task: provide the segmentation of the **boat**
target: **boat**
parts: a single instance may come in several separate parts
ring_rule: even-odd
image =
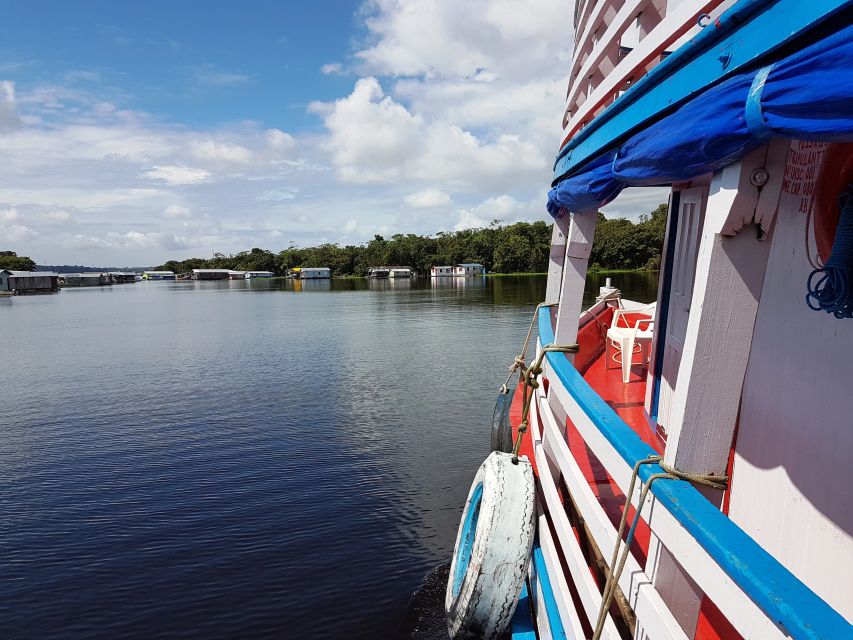
[[[853,3],[836,0],[741,0],[733,1],[576,0],[567,106],[547,204],[554,225],[545,298],[532,313],[530,331],[499,392],[492,429],[492,452],[477,472],[462,513],[444,602],[451,638],[558,638],[749,639],[853,639],[853,502],[853,416],[849,392],[853,366]],[[628,187],[669,186],[667,225],[656,301],[629,301],[614,287],[603,288],[593,306],[583,309],[584,284],[599,210]]]
[[[405,266],[379,266],[368,268],[366,276],[368,278],[377,279],[410,278],[414,276],[411,267]]]

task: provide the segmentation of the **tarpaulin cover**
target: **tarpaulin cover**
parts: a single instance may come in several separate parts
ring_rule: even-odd
[[[612,200],[626,186],[657,185],[683,181],[717,170],[739,159],[774,136],[826,141],[853,140],[853,25],[770,65],[736,75],[706,90],[667,116],[626,140],[617,148],[606,152],[560,183],[549,192],[547,209],[552,216],[559,217],[569,211],[583,212],[594,210]]]

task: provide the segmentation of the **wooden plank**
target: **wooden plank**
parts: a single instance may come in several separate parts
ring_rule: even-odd
[[[531,403],[531,429],[541,489],[553,524],[561,543],[561,548],[588,619],[594,622],[597,618],[601,600],[601,594],[593,579],[564,509],[557,493],[556,484],[553,479],[539,430],[538,421],[537,403]],[[620,636],[610,615],[608,614],[602,637],[620,640]],[[540,520],[539,534],[542,542],[542,524]]]
[[[755,322],[770,246],[766,232],[761,240],[754,226],[743,221],[752,219],[760,191],[749,183],[749,178],[755,169],[764,167],[766,150],[760,150],[714,176],[711,186],[698,258],[685,340],[672,405],[665,460],[681,470],[700,473],[725,474],[740,402],[743,382],[750,351]],[[703,491],[716,505],[722,500],[721,492]]]
[[[570,216],[566,216],[556,220],[553,225],[545,300],[546,303],[550,304],[559,302],[559,298],[562,281],[563,269],[565,261],[568,230],[570,220]]]
[[[588,263],[597,220],[597,213],[592,212],[583,214],[572,213],[568,232],[565,262],[554,339],[557,344],[572,344],[576,341],[582,305]],[[569,358],[573,363],[573,354],[569,354]]]
[[[555,544],[550,532],[545,514],[539,514],[538,531],[541,550],[546,564],[548,575],[563,625],[563,629],[566,638],[573,640],[585,640],[585,638],[578,613],[576,609],[557,553]]]
[[[605,555],[608,562],[616,540],[616,531],[585,478],[578,464],[561,435],[560,430],[550,410],[546,399],[540,396],[537,399],[543,421],[543,437],[553,448],[555,456],[564,479],[596,543]],[[619,585],[644,627],[656,638],[675,638],[686,640],[686,636],[652,585],[650,579],[633,556],[629,554]]]
[[[785,639],[786,635],[782,631],[725,572],[708,553],[663,505],[649,494],[643,514],[651,529],[669,549],[677,549],[679,562],[745,638]],[[559,399],[568,415],[588,446],[603,464],[623,492],[627,492],[632,470],[604,436],[592,420],[581,408],[559,381],[556,373],[551,372],[549,395]],[[636,491],[632,499],[632,504],[637,505],[638,495]],[[550,371],[550,365],[546,362],[546,376]],[[637,616],[640,622],[640,611],[636,610]]]

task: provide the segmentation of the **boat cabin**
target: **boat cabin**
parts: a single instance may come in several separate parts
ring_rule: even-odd
[[[274,273],[270,271],[245,271],[245,278],[247,279],[270,278],[274,277]]]
[[[563,140],[555,162],[547,209],[554,220],[546,296],[535,315],[542,369],[537,387],[529,386],[529,412],[522,407],[521,378],[510,413],[516,439],[524,412],[530,428],[520,441],[521,453],[534,465],[537,493],[536,536],[521,612],[531,614],[539,637],[612,638],[853,638],[853,599],[845,586],[853,572],[853,463],[853,421],[849,389],[853,374],[853,48],[853,16],[848,2],[624,2],[576,2],[575,36]],[[630,300],[609,287],[589,309],[582,300],[599,210],[629,188],[668,185],[668,214],[657,300]]]
[[[372,267],[367,270],[367,278],[385,279],[386,278],[409,278],[413,276],[413,272],[410,266],[380,266],[378,267]]]

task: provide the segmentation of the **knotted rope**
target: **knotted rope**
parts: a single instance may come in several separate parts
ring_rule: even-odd
[[[602,594],[602,599],[593,635],[591,640],[600,640],[608,613],[629,553],[631,544],[648,494],[654,482],[660,479],[684,480],[720,490],[726,490],[728,477],[704,474],[685,472],[665,463],[659,455],[651,455],[635,463],[633,468],[615,544],[610,563],[610,569]],[[625,529],[629,509],[640,467],[647,464],[658,464],[665,472],[652,474],[641,489],[638,505],[623,545],[622,537]]]
[[[853,318],[853,292],[850,285],[853,274],[853,184],[840,196],[839,201],[841,209],[830,256],[823,267],[814,269],[809,275],[807,283],[808,292],[806,298],[807,305],[813,310],[830,312],[837,318]]]
[[[509,381],[516,370],[523,372],[526,366],[526,356],[532,336],[539,310],[542,308],[556,306],[560,303],[543,303],[537,305],[533,313],[526,337],[524,341],[520,354],[515,357],[513,363],[509,368],[509,372],[507,377],[500,389],[500,393],[507,393]],[[520,375],[519,382],[522,382],[522,375]]]
[[[519,425],[512,453],[512,463],[517,465],[519,452],[523,436],[529,426],[529,412],[534,390],[539,387],[538,377],[543,370],[541,365],[547,353],[557,352],[568,353],[577,353],[579,348],[578,344],[564,345],[549,344],[543,347],[534,363],[524,371],[522,378],[523,385],[523,398],[522,419]]]

